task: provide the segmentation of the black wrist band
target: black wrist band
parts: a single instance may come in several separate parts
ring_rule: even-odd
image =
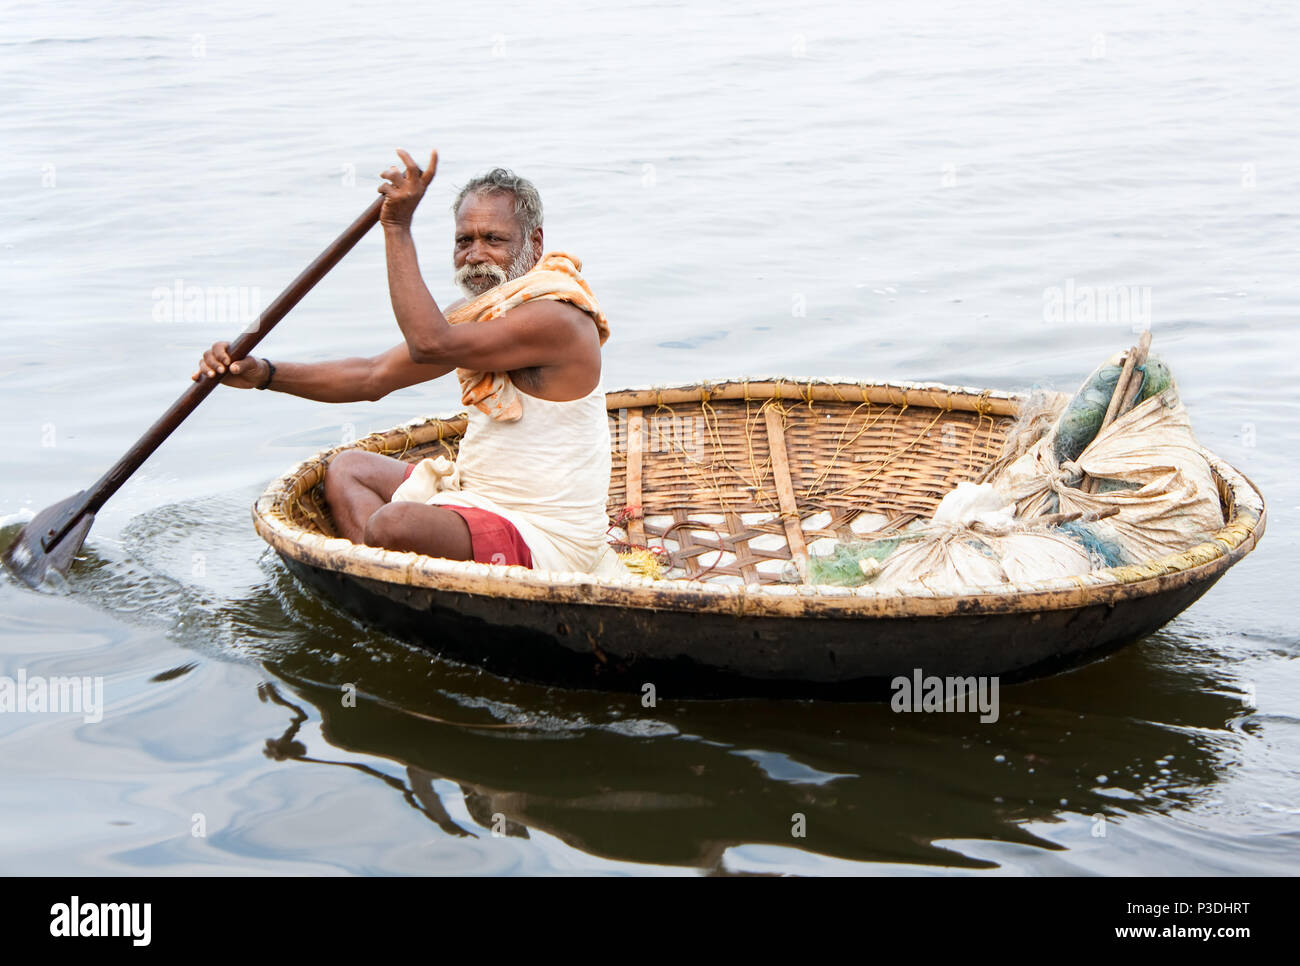
[[[261,385],[257,386],[257,389],[262,390],[269,388],[274,377],[275,373],[275,368],[273,363],[268,359],[263,359],[268,368],[268,373],[266,379]]]

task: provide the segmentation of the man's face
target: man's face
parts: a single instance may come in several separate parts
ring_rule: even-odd
[[[465,198],[456,214],[454,250],[455,282],[468,298],[473,298],[506,281],[522,276],[537,263],[539,238],[525,239],[514,213],[515,198],[509,193],[486,194],[473,192]]]

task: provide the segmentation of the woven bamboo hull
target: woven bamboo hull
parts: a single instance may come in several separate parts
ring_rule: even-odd
[[[642,518],[628,521],[627,538],[668,547],[682,579],[602,581],[588,575],[564,576],[359,547],[335,538],[318,486],[328,459],[343,446],[301,464],[267,490],[254,507],[255,526],[299,579],[334,604],[396,636],[508,676],[581,687],[639,691],[647,682],[671,696],[780,695],[835,697],[878,697],[897,675],[992,675],[1012,682],[1063,670],[1117,649],[1158,629],[1201,596],[1264,533],[1264,503],[1250,481],[1207,452],[1219,483],[1227,523],[1211,540],[1180,555],[1076,578],[950,594],[879,594],[867,588],[813,588],[780,583],[779,568],[816,541],[850,534],[862,512],[901,521],[927,515],[957,481],[974,478],[997,454],[1020,400],[1016,396],[936,386],[752,382],[611,393],[608,398],[616,455],[609,502],[611,517],[628,504],[644,507]],[[410,460],[454,450],[464,419],[429,419],[348,444]],[[682,439],[661,447],[647,446],[647,412],[704,418],[710,443],[683,460]]]

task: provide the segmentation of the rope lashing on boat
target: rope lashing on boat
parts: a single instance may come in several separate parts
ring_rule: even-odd
[[[313,489],[322,485],[329,462],[323,455],[310,460],[293,479],[292,502],[292,509],[302,517],[313,522],[324,532],[328,532],[324,522],[328,518],[315,505],[316,501],[313,496],[310,504],[305,504],[302,498],[304,493],[310,494]],[[305,481],[314,471],[316,475],[316,483],[309,484]],[[291,515],[281,514],[289,523],[294,522]],[[327,454],[332,456],[338,449]]]
[[[1083,469],[1075,462],[1071,460],[1063,460],[1058,466],[1057,471],[1052,474],[1052,484],[1054,489],[1058,489],[1063,486],[1077,487],[1085,475]]]
[[[400,458],[406,454],[414,445],[414,441],[409,429],[403,430],[403,444],[400,450],[395,451],[384,446],[387,436],[381,436],[377,439],[378,444],[374,451],[378,452],[384,455],[390,455],[396,458]],[[441,441],[442,425],[440,422],[438,431],[439,435],[439,441]]]
[[[912,449],[923,439],[929,436],[930,431],[945,415],[943,411],[939,411],[926,427],[901,449],[893,452],[884,460],[879,465],[874,472],[853,484],[836,491],[832,495],[844,497],[877,478],[885,469],[906,453]],[[897,416],[894,423],[896,428],[897,422]],[[897,414],[901,417],[902,411]]]
[[[641,505],[625,505],[614,515],[612,526],[623,526],[627,521],[635,519],[644,519],[643,511]]]
[[[304,518],[311,521],[317,525],[320,529],[324,530],[323,522],[324,518],[320,512],[308,506],[304,505],[300,497],[295,493],[293,505],[293,509]],[[291,518],[289,522],[293,522]]]
[[[760,472],[755,460],[753,449],[753,424],[748,403],[746,409],[747,415],[745,429],[746,454],[752,476],[748,478],[738,471],[725,456],[725,450],[719,429],[719,419],[715,408],[706,401],[700,404],[714,457],[709,466],[711,473],[711,482],[720,507],[724,512],[731,511],[736,512],[734,507],[730,505],[723,491],[717,468],[719,464],[729,471],[758,497],[761,493],[761,484],[766,475],[766,470]],[[686,465],[678,454],[679,467],[689,479]],[[762,412],[761,406],[759,411],[760,417]]]
[[[952,408],[951,394],[947,394],[942,405],[936,397],[933,388],[926,391],[931,404],[931,408],[951,412]]]
[[[705,546],[706,552],[716,550],[718,557],[710,566],[693,575],[691,579],[698,580],[702,579],[715,570],[721,562],[723,555],[726,551],[724,538],[721,532],[713,525],[699,521],[684,520],[675,522],[664,530],[660,537],[664,553],[671,558],[671,553],[663,542],[675,529],[682,528],[706,529],[712,531],[719,541],[716,548]],[[685,549],[684,545],[679,541],[679,548]],[[683,550],[679,549],[679,555]]]
[[[991,391],[987,389],[978,394],[973,404],[977,417],[976,427],[971,434],[967,451],[967,471],[972,470],[975,465],[975,440],[976,436],[987,420],[989,427],[986,431],[986,437],[992,434],[996,427],[996,423],[991,414],[992,412]]]
[[[845,421],[835,448],[825,467],[814,479],[806,489],[804,495],[806,499],[811,499],[817,492],[820,485],[836,467],[838,460],[846,448],[852,445],[884,416],[887,408],[881,410],[880,414],[875,419],[868,421],[865,417],[862,425],[852,438],[845,440],[844,435],[852,424],[852,420],[865,405],[870,416],[871,402],[864,399],[863,403],[854,408]]]

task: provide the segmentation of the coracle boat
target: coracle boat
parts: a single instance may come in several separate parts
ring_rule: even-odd
[[[654,549],[669,569],[657,577],[639,573],[611,578],[442,559],[361,546],[337,537],[320,487],[329,458],[349,446],[413,461],[441,454],[454,458],[466,416],[422,419],[327,450],[293,468],[265,491],[252,508],[256,529],[302,583],[352,615],[398,637],[503,675],[567,686],[637,691],[652,683],[660,696],[772,695],[845,698],[878,696],[895,676],[997,676],[1007,683],[1054,673],[1103,655],[1152,633],[1194,602],[1255,545],[1265,529],[1265,501],[1250,480],[1206,450],[1226,522],[1210,539],[1178,554],[1072,577],[940,593],[798,583],[808,553],[836,540],[891,532],[932,514],[942,497],[960,482],[974,480],[1003,453],[1003,441],[1026,397],[1010,393],[927,384],[749,380],[608,392],[613,461],[609,501],[612,541]]]

